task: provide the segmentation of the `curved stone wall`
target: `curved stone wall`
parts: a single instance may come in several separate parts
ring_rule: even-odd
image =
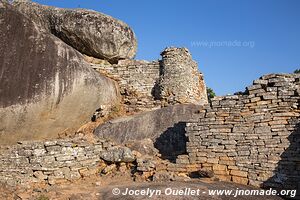
[[[203,75],[198,71],[197,62],[193,61],[190,52],[185,48],[179,48],[171,47],[166,49],[160,54],[162,55],[161,66],[161,73],[159,85],[160,89],[160,99],[168,103],[173,104],[178,103],[182,103],[207,104],[207,98],[206,87],[203,79]]]
[[[127,107],[128,111],[144,111],[169,105],[184,103],[191,103],[199,105],[207,104],[208,103],[205,83],[203,78],[203,74],[199,72],[197,63],[193,61],[190,52],[185,48],[179,48],[171,47],[165,49],[161,54],[163,59],[151,62],[132,60],[122,60],[117,64],[111,65],[95,64],[91,64],[91,66],[104,75],[116,80],[120,87],[120,92],[124,99],[124,102]]]

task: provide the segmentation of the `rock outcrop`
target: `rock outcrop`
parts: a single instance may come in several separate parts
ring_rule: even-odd
[[[157,138],[164,132],[169,128],[174,126],[177,123],[191,119],[196,116],[199,106],[190,104],[185,105],[177,105],[142,113],[132,116],[123,117],[112,120],[96,128],[95,133],[98,137],[103,138],[110,139],[118,143],[122,143],[123,144],[130,141],[141,140],[146,138],[155,139]]]
[[[66,43],[84,54],[98,58],[104,59],[114,63],[121,59],[132,58],[135,56],[137,48],[137,42],[134,33],[127,24],[110,16],[92,10],[78,9],[61,9],[48,6],[39,5],[39,4],[28,1],[15,1],[14,5],[19,11],[27,16],[35,22],[43,27],[46,31],[50,32],[61,39]]]
[[[150,146],[143,144],[146,139],[153,141],[154,146],[164,158],[175,157],[178,155],[187,152],[185,147],[186,143],[185,130],[184,131],[185,125],[184,121],[187,121],[196,117],[199,106],[191,104],[184,105],[176,105],[142,113],[132,116],[118,118],[101,125],[95,129],[94,133],[97,137],[108,139],[120,144],[125,144],[137,151],[142,152],[146,152],[154,155],[155,153]]]
[[[98,74],[83,60],[83,56],[78,52],[53,35],[41,30],[40,26],[26,17],[12,6],[3,2],[0,5],[0,83],[0,141],[3,143],[11,140],[40,138],[53,136],[60,132],[68,130],[71,131],[76,129],[84,122],[90,119],[93,112],[102,105],[114,104],[118,99],[118,89],[113,81]]]

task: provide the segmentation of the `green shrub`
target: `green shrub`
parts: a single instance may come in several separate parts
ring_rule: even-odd
[[[212,88],[207,87],[207,92],[208,100],[211,101],[211,99],[215,97],[216,95]]]
[[[300,69],[297,69],[293,72],[296,73],[300,73]]]

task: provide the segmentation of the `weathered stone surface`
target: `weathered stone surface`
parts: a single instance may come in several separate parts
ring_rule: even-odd
[[[112,164],[110,165],[109,165],[102,170],[102,171],[103,174],[107,174],[111,173],[115,170],[116,170],[117,167],[116,164]]]
[[[174,173],[170,172],[166,172],[162,171],[163,172],[158,172],[153,175],[153,181],[158,182],[165,182],[175,180],[175,178]]]
[[[59,139],[59,140],[43,142],[41,141],[21,142],[17,145],[13,145],[1,152],[0,161],[1,159],[0,170],[0,181],[11,185],[14,184],[25,184],[35,182],[41,182],[50,184],[54,184],[69,180],[70,181],[78,179],[82,176],[86,177],[97,173],[98,172],[103,170],[106,166],[99,156],[99,152],[97,146],[110,146],[110,142],[105,140],[99,141],[95,141],[95,143],[90,143],[85,140],[78,138],[72,139]],[[10,183],[8,180],[9,177],[13,177],[15,181]],[[24,151],[28,151],[29,147],[33,153],[23,153]],[[46,145],[55,144],[55,146],[45,146]],[[48,148],[55,147],[55,151]],[[107,151],[107,147],[100,152],[104,151]],[[70,146],[67,144],[73,144]],[[128,157],[126,154],[124,157]]]
[[[126,142],[126,146],[133,150],[135,150],[144,155],[152,155],[154,156],[159,154],[159,152],[154,146],[154,141],[148,138],[145,139],[136,141],[131,141],[127,143]]]
[[[95,110],[102,104],[112,104],[117,101],[118,92],[114,82],[96,73],[84,62],[81,54],[52,35],[44,32],[37,25],[31,21],[9,4],[1,3],[0,8],[0,37],[2,38],[0,44],[0,58],[1,62],[0,69],[1,73],[0,80],[0,141],[6,143],[10,141],[48,137],[54,136],[63,131],[72,131],[78,128],[83,122],[87,121]]]
[[[208,103],[207,96],[206,87],[205,83],[203,79],[203,74],[198,71],[197,62],[193,61],[190,52],[185,48],[179,48],[171,47],[166,49],[161,53],[162,57],[162,75],[159,82],[160,88],[159,95],[161,99],[166,101],[171,104],[175,102],[183,103],[206,104]]]
[[[137,158],[137,170],[140,171],[145,172],[149,172],[154,171],[156,166],[156,162],[154,161],[152,157],[142,156],[144,157]]]
[[[98,128],[96,132],[99,136],[109,138],[121,143],[130,143],[147,138],[164,147],[173,151],[172,145],[183,146],[184,152],[180,150],[180,154],[176,154],[176,162],[157,162],[153,157],[147,158],[139,156],[135,164],[126,164],[129,166],[137,164],[135,174],[139,174],[150,180],[153,175],[153,180],[173,180],[173,173],[177,176],[182,173],[197,172],[198,177],[202,173],[199,169],[214,173],[219,180],[231,181],[243,184],[261,185],[281,188],[299,189],[300,176],[299,169],[299,75],[291,74],[272,74],[260,78],[243,93],[213,99],[212,104],[200,107],[193,105],[174,106],[141,114],[136,116],[114,120]],[[106,168],[103,159],[107,162],[133,162],[132,156],[129,151],[115,147],[108,143],[93,145],[82,144],[78,146],[71,141],[51,141],[51,142],[29,143],[22,143],[7,149],[11,152],[1,152],[0,181],[15,184],[30,182],[48,181],[50,185],[61,181],[78,179],[83,174],[89,174],[101,171],[108,173],[117,170],[124,172],[128,169],[124,164],[111,165]],[[152,65],[153,73],[149,81],[140,84],[146,86],[140,91],[152,92],[154,81],[157,77],[158,67],[172,67],[163,72],[170,73],[182,55],[177,53],[166,56],[162,66],[157,62]],[[181,96],[182,87],[176,92],[171,81],[161,84],[162,88],[171,91],[170,99],[164,97],[160,100],[166,100],[172,104],[177,101],[176,98]],[[131,73],[125,71],[134,66],[141,65],[139,69],[150,65],[140,62],[126,60],[119,63],[127,65],[121,74],[131,77]],[[127,103],[143,106],[154,99],[140,100],[140,95],[131,99]],[[185,130],[180,128],[180,140],[172,140],[176,137],[174,126],[183,123]],[[83,63],[81,56],[76,51],[72,50],[74,54],[68,53],[71,57],[78,54],[78,62]],[[48,34],[40,31],[38,33],[47,38]],[[62,91],[63,97],[70,94]],[[120,80],[121,83],[125,80],[130,81],[130,78]],[[92,172],[84,172],[92,167]],[[5,30],[12,27],[4,26]],[[34,90],[39,91],[39,85]],[[19,18],[12,16],[14,20]],[[184,84],[185,88],[190,84]],[[133,84],[137,83],[138,77]],[[13,27],[18,31],[18,27]],[[8,62],[4,58],[4,63]]]
[[[172,128],[176,123],[189,120],[196,116],[198,111],[200,107],[196,105],[188,104],[186,105],[179,105],[171,106],[135,115],[135,116],[124,117],[112,120],[96,128],[94,134],[101,138],[108,138],[116,142],[121,143],[126,143],[132,141],[138,140],[142,140],[146,138],[150,138],[154,141],[163,133],[169,128]]]
[[[237,170],[231,170],[230,174],[234,176],[245,177],[247,177],[248,173],[246,172],[241,171]]]
[[[131,150],[132,149],[130,149],[126,147],[110,147],[112,148],[108,148],[107,151],[102,152],[100,155],[101,158],[106,161],[109,162],[115,163],[116,162],[132,162],[136,159],[135,158]]]
[[[116,62],[120,59],[128,58],[132,58],[135,56],[137,48],[137,42],[134,33],[127,24],[110,16],[92,10],[78,9],[62,9],[40,5],[36,3],[25,1],[14,1],[14,6],[21,12],[38,24],[44,27],[44,29],[58,37],[71,46],[81,52],[87,55],[108,60],[111,62]]]
[[[96,69],[99,73],[111,78],[117,82],[120,88],[120,92],[124,100],[126,111],[128,112],[145,111],[162,106],[160,100],[155,97],[153,91],[158,87],[157,84],[160,74],[160,65],[158,61],[147,62],[143,61],[135,60],[120,60],[118,64],[114,64],[110,66],[99,64],[92,64],[92,67]]]
[[[91,64],[91,66],[101,73],[117,81],[120,87],[120,92],[124,99],[125,106],[127,112],[147,111],[171,105],[183,103],[190,103],[202,105],[208,103],[205,83],[203,75],[198,69],[197,63],[193,61],[190,52],[185,48],[179,48],[171,47],[163,50],[161,60],[148,62],[141,60],[123,60],[116,64],[111,65],[99,64]]]
[[[204,106],[181,105],[176,108],[170,106],[168,111],[161,109],[156,112],[158,119],[153,121],[158,124],[170,116],[184,116],[188,109],[185,107],[196,108],[197,114],[191,113],[192,117],[185,124],[185,130],[180,130],[188,137],[184,139],[186,144],[185,148],[187,152],[177,155],[175,163],[168,160],[162,160],[152,156],[142,156],[135,153],[137,160],[127,165],[136,165],[134,174],[135,180],[172,180],[174,175],[176,181],[179,174],[189,174],[192,179],[215,174],[216,179],[224,181],[231,181],[242,184],[250,184],[254,186],[274,187],[280,189],[299,189],[299,176],[299,111],[298,107],[299,95],[284,97],[277,95],[275,101],[256,100],[251,103],[251,99],[258,97],[252,94],[216,98],[217,104]],[[34,171],[41,171],[46,176],[49,183],[57,182],[68,178],[69,174],[78,164],[85,168],[89,166],[99,166],[101,151],[110,152],[111,143],[101,143],[94,146],[74,145],[72,141],[40,142],[42,143],[20,142],[20,148],[13,147],[11,154],[3,153],[2,163],[0,171],[6,179],[13,172],[17,174],[17,181],[5,179],[6,182],[18,183],[20,174],[26,177],[39,177],[44,180],[43,174]],[[164,138],[160,135],[157,139],[166,140],[164,147],[174,138],[174,131],[163,131]],[[295,75],[285,75],[287,80],[295,80],[289,83],[292,88],[298,88],[300,83],[292,78]],[[117,163],[117,169],[111,170],[127,171],[123,164]],[[126,132],[127,136],[122,141],[128,144],[133,138],[125,139],[131,135]],[[143,121],[149,122],[148,118],[141,117]],[[129,123],[134,117],[125,122],[124,119],[119,121]],[[158,114],[165,111],[169,116]],[[131,126],[146,126],[140,123]],[[137,116],[149,115],[148,112]],[[65,156],[73,160],[64,160]],[[119,128],[126,131],[126,126]],[[278,86],[278,90],[282,90],[282,86]],[[41,163],[42,167],[35,167]],[[131,132],[138,129],[130,129]],[[79,149],[84,147],[83,152]],[[28,169],[29,165],[33,170]],[[114,153],[110,154],[114,158]],[[47,162],[52,162],[50,166]],[[72,165],[69,170],[68,165]],[[87,160],[81,159],[86,157]]]
[[[213,171],[202,169],[200,170],[197,171],[197,172],[200,177],[206,178],[210,178],[214,177],[214,175]]]
[[[218,97],[213,100],[210,107],[202,110],[204,116],[194,120],[190,123],[186,123],[186,128],[188,140],[186,147],[190,164],[198,164],[213,171],[220,180],[231,181],[242,184],[249,184],[255,186],[273,187],[280,189],[295,189],[299,190],[300,174],[297,170],[299,157],[299,101],[300,97],[297,91],[300,86],[299,78],[299,74],[270,74],[262,77],[254,82],[254,85],[247,87],[247,92],[241,95]],[[183,163],[178,159],[177,165]]]
[[[243,178],[238,176],[233,176],[232,179],[233,182],[245,185],[247,185],[249,181],[247,178]]]

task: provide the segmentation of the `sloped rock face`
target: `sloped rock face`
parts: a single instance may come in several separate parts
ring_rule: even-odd
[[[36,23],[43,26],[45,30],[52,33],[77,50],[87,55],[107,60],[114,63],[121,59],[132,58],[135,56],[137,48],[137,42],[134,33],[127,24],[110,16],[90,10],[80,9],[61,9],[37,4],[32,2],[24,1],[15,1],[14,5],[18,10],[26,15]]]
[[[84,122],[89,119],[93,112],[101,105],[112,104],[118,100],[118,93],[117,88],[114,82],[107,78],[103,77],[96,73],[84,62],[81,54],[54,36],[50,34],[40,31],[40,27],[11,6],[3,2],[0,2],[0,84],[0,140],[2,143],[24,139],[31,139],[55,136],[60,132],[68,130],[69,131],[76,129]]]
[[[175,132],[178,127],[177,124],[181,124],[179,123],[190,120],[197,116],[197,112],[201,107],[197,105],[189,104],[183,105],[179,105],[171,106],[160,109],[143,113],[133,116],[119,118],[108,122],[96,128],[95,133],[98,137],[103,138],[110,139],[116,142],[125,144],[131,141],[140,141],[146,138],[150,138],[156,143],[166,144],[168,141],[165,142],[161,141],[157,141],[157,139],[171,138],[174,140],[172,145],[178,145],[178,141],[176,141],[176,138],[168,137],[163,137],[164,134],[171,135]],[[177,138],[181,140],[184,136],[184,132],[181,132],[182,135]],[[170,140],[169,143],[171,145],[172,142]]]

